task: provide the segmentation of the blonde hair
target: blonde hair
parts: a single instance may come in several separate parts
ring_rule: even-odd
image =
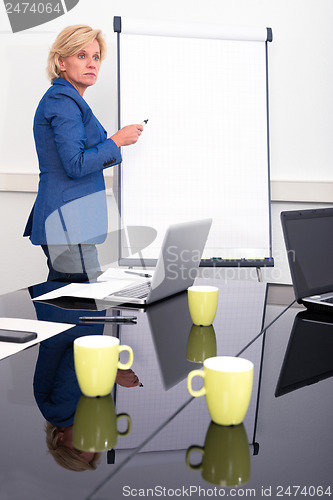
[[[59,77],[61,72],[60,68],[59,59],[74,55],[91,43],[96,39],[99,44],[100,49],[101,61],[105,58],[106,52],[106,43],[103,37],[101,30],[97,29],[93,30],[90,26],[84,25],[72,25],[74,26],[69,26],[61,31],[58,35],[50,50],[48,57],[47,73],[49,80],[53,83],[55,79]]]
[[[45,427],[46,437],[46,442],[49,453],[52,455],[57,464],[66,469],[79,472],[90,470],[96,470],[101,454],[96,452],[90,463],[83,459],[78,453],[71,449],[60,444],[58,439],[59,427],[56,426],[46,421]]]

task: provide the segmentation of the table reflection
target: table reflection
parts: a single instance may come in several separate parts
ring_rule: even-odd
[[[134,372],[138,374],[143,387],[130,390],[116,384],[114,393],[115,415],[126,414],[132,419],[129,430],[127,418],[119,418],[113,460],[108,446],[113,442],[104,436],[108,449],[99,452],[95,441],[91,453],[103,453],[94,473],[78,474],[61,468],[46,451],[44,431],[45,419],[36,404],[32,390],[32,381],[39,353],[39,346],[35,346],[1,361],[2,443],[8,453],[2,464],[3,476],[1,492],[8,499],[21,498],[23,492],[26,500],[48,497],[52,500],[60,498],[76,500],[90,499],[121,498],[125,492],[158,486],[186,492],[192,486],[192,498],[199,498],[199,487],[210,493],[215,486],[212,477],[202,475],[213,462],[214,452],[207,454],[193,450],[190,455],[190,464],[199,468],[193,471],[186,463],[186,451],[194,446],[206,450],[211,422],[204,401],[193,400],[187,393],[186,382],[188,371],[202,365],[198,356],[187,356],[192,324],[184,303],[179,309],[170,302],[170,312],[162,304],[155,304],[158,314],[136,311],[137,325],[104,325],[103,334],[117,336],[134,349]],[[243,425],[250,457],[250,479],[240,487],[255,489],[258,495],[278,485],[313,483],[327,485],[330,480],[332,465],[332,441],[329,436],[332,403],[330,379],[276,398],[274,395],[290,335],[291,326],[299,309],[285,311],[284,302],[271,302],[265,311],[266,284],[256,283],[225,283],[220,279],[220,300],[213,326],[216,342],[216,355],[240,355],[254,362],[256,369],[255,389],[249,410]],[[78,316],[123,314],[123,311],[106,307],[89,311],[87,304],[78,304],[70,298],[56,308],[60,311],[60,321],[74,324],[77,329],[103,328],[102,324],[88,325],[78,324]],[[2,297],[0,301],[1,314],[5,317],[35,318],[36,314],[29,292],[25,289]],[[44,304],[44,318],[39,311],[40,319],[56,321],[55,304]],[[263,344],[262,325],[264,310],[269,327]],[[222,473],[218,475],[219,482],[234,483],[235,479]],[[236,464],[231,454],[227,453],[230,465]],[[263,347],[264,355],[261,380],[260,372]],[[73,405],[73,434],[75,429],[75,410]],[[199,355],[204,359],[206,350],[202,349]],[[246,474],[238,473],[244,482]],[[318,445],[309,447],[309,441]]]
[[[73,343],[76,338],[88,335],[102,335],[104,331],[104,324],[82,324],[79,319],[83,311],[77,307],[70,309],[68,302],[66,310],[58,305],[41,302],[33,302],[38,320],[73,323],[75,326],[63,333],[50,338],[40,343],[33,381],[33,393],[39,409],[46,421],[45,424],[46,442],[48,450],[58,465],[67,469],[75,471],[96,470],[100,458],[99,447],[97,443],[95,449],[85,449],[75,446],[73,435],[73,426],[78,404],[82,395],[78,384],[74,366]],[[116,379],[116,383],[126,388],[139,386],[139,380],[133,370],[118,370]],[[42,287],[30,287],[30,294],[40,293],[42,288],[50,288],[48,282]],[[83,412],[82,408],[79,412],[79,422],[82,418]],[[105,315],[105,311],[98,311],[96,315]],[[97,403],[98,408],[102,408],[103,403]],[[109,450],[115,445],[111,441]],[[87,410],[87,405],[80,403]],[[110,416],[109,421],[113,421]]]
[[[186,462],[188,467],[193,471],[200,470],[204,479],[209,483],[221,486],[239,486],[245,484],[249,481],[251,464],[250,455],[250,451],[247,434],[243,424],[235,426],[222,426],[211,422],[208,428],[203,446],[193,445],[189,447],[186,453]],[[193,464],[193,458],[197,452],[200,458],[200,462]]]
[[[73,443],[76,448],[83,452],[99,452],[111,450],[116,446],[118,436],[126,436],[130,433],[131,427],[131,418],[128,414],[124,413],[117,415],[113,399],[111,395],[96,398],[92,398],[82,395],[77,406],[74,420]],[[126,420],[126,425],[124,430],[120,430],[119,425],[121,420]]]
[[[134,449],[175,412],[190,398],[187,389],[187,376],[190,371],[203,365],[200,361],[188,361],[188,349],[193,333],[193,325],[188,308],[186,293],[150,306],[144,314],[138,314],[135,331],[131,326],[123,325],[119,326],[119,335],[121,342],[130,345],[134,352],[134,368],[145,386],[130,397],[122,388],[117,387],[116,400],[117,411],[129,413],[133,419],[133,427],[130,438],[121,443],[121,448]],[[257,283],[247,284],[220,285],[220,295],[218,309],[212,328],[206,327],[206,341],[217,354],[235,356],[262,330],[266,299],[266,285]],[[195,427],[198,438],[203,442],[210,419],[204,398],[200,398],[183,409],[178,418],[168,424],[168,429],[163,430],[149,443],[145,444],[144,451],[152,451],[176,449],[187,449]],[[252,399],[244,422],[251,444],[254,440],[254,433],[262,350],[262,336],[241,355],[253,362],[255,367]],[[205,344],[199,339],[199,349]],[[202,358],[204,354],[201,348],[201,354],[197,352]]]
[[[295,317],[285,354],[274,396],[278,397],[308,385],[316,383],[327,378],[332,377],[333,373],[333,318],[327,314],[323,314],[307,311],[302,311]]]
[[[187,347],[186,356],[188,360],[198,363],[203,363],[204,360],[210,357],[213,357],[217,355],[217,346],[215,330],[213,325],[207,326],[199,326],[193,324],[190,331],[187,342]]]
[[[133,481],[147,487],[164,481],[168,477],[182,477],[182,486],[197,482],[190,467],[193,457],[189,454],[186,466],[186,455],[194,444],[205,449],[206,441],[212,443],[207,457],[219,454],[219,446],[214,447],[223,439],[212,439],[207,436],[216,436],[204,399],[192,399],[187,392],[186,381],[189,371],[202,365],[197,356],[205,358],[202,339],[198,341],[199,351],[189,360],[188,349],[193,331],[193,324],[189,314],[186,294],[182,294],[167,301],[150,306],[144,314],[138,315],[138,322],[135,331],[126,325],[118,327],[121,341],[132,346],[135,353],[134,369],[140,372],[144,385],[144,389],[130,398],[119,386],[116,393],[117,412],[127,411],[131,416],[133,423],[131,433],[116,447],[116,462],[108,477],[88,498],[100,499],[111,486],[126,480],[126,472],[130,468]],[[235,454],[246,458],[235,462],[228,450],[224,447],[225,466],[234,464],[234,473],[227,477],[220,473],[219,481],[245,483],[250,475],[249,455],[258,452],[259,446],[255,439],[263,345],[263,335],[257,335],[262,330],[266,301],[266,284],[236,283],[220,284],[220,300],[213,326],[205,331],[210,339],[210,348],[218,355],[242,355],[253,362],[255,367],[253,388],[250,406],[244,422],[234,434],[235,442],[242,441],[242,453]],[[203,480],[206,485],[210,482],[209,473]],[[242,439],[238,440],[237,435],[241,431]],[[202,467],[209,470],[202,459]],[[212,463],[209,458],[207,464]]]

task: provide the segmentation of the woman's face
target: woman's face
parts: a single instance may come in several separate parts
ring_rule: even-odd
[[[96,38],[94,41],[85,47],[75,55],[59,59],[60,68],[62,73],[61,76],[70,82],[77,89],[81,96],[82,96],[87,87],[91,86],[96,82],[100,67],[100,48]]]

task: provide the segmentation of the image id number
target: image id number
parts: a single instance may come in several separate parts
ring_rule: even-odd
[[[25,2],[13,3],[7,2],[5,6],[7,14],[24,14],[28,13],[37,14],[42,14],[46,13],[49,14],[55,12],[59,14],[63,13],[63,10],[59,2],[54,6],[49,2],[42,3],[44,2]]]
[[[312,497],[316,498],[326,496],[331,496],[332,494],[330,485],[326,487],[320,486],[290,486],[286,487],[282,486],[276,486],[276,496],[279,497],[286,497],[284,496],[294,497],[298,495],[306,497]]]

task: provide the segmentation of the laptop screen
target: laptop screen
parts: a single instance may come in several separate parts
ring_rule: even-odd
[[[333,290],[333,208],[325,209],[281,212],[281,218],[290,269],[296,297],[297,300],[311,295],[329,292]]]

